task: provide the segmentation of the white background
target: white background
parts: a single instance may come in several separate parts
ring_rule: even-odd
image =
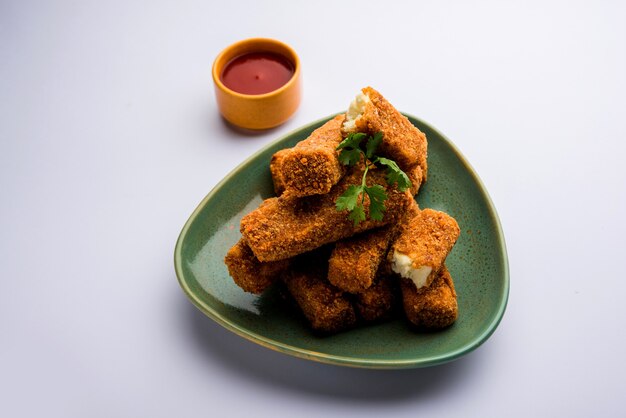
[[[69,1],[52,3],[4,0],[0,5],[0,415],[5,417],[338,416],[494,416],[623,416],[624,343],[626,171],[626,8],[623,2],[376,2],[130,1]],[[178,233],[194,208],[218,181],[253,152],[295,128],[345,108],[359,87],[373,85],[401,110],[425,119],[449,137],[464,153],[486,185],[502,220],[509,253],[512,284],[508,308],[498,330],[481,348],[459,360],[436,368],[396,371],[356,370],[312,363],[267,350],[226,331],[196,310],[180,290],[173,268],[173,250]],[[233,131],[218,117],[209,70],[216,54],[231,42],[254,36],[276,37],[292,45],[302,57],[304,100],[296,115],[280,128],[252,136]]]

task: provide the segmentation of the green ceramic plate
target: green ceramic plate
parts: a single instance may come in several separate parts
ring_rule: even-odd
[[[494,332],[505,310],[509,287],[508,263],[503,234],[494,206],[477,175],[454,145],[435,129],[414,117],[407,115],[413,124],[426,134],[429,142],[428,155],[429,177],[418,196],[420,206],[444,211],[455,217],[461,228],[461,236],[447,260],[447,265],[455,281],[459,305],[459,318],[453,326],[443,331],[431,333],[416,333],[401,319],[378,325],[359,328],[333,336],[321,337],[312,334],[301,317],[280,298],[279,292],[270,290],[261,296],[246,294],[234,284],[223,262],[226,251],[240,239],[239,226],[241,217],[257,207],[263,199],[273,195],[269,166],[270,157],[279,149],[291,147],[329,119],[325,118],[303,127],[270,144],[243,163],[218,184],[201,202],[183,228],[175,248],[175,268],[180,285],[193,303],[210,318],[241,336],[269,348],[302,358],[339,365],[372,368],[408,368],[435,365],[456,359],[478,347]]]

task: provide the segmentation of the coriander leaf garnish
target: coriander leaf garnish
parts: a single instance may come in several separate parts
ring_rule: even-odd
[[[349,219],[353,221],[355,226],[366,219],[366,217],[363,205],[362,204],[357,206],[352,210],[348,216]]]
[[[386,180],[389,185],[397,184],[397,186],[400,191],[404,191],[410,187],[411,187],[411,182],[407,175],[399,167],[395,161],[382,157],[378,157],[375,162],[387,167]]]
[[[380,185],[377,184],[373,186],[365,188],[365,191],[368,195],[370,199],[369,216],[374,220],[379,221],[383,219],[386,208],[383,202],[387,199],[387,195],[384,188]]]
[[[361,152],[360,146],[361,142],[367,135],[363,133],[352,133],[345,139],[341,142],[337,148],[342,150],[339,156],[339,160],[343,165],[352,166],[359,162],[361,158]]]
[[[359,195],[362,193],[362,185],[351,185],[336,201],[336,206],[337,210],[346,210],[353,211],[357,204]]]
[[[358,149],[362,140],[366,138],[368,136],[364,133],[351,133],[338,145],[337,149],[343,149],[347,147],[355,148]]]
[[[376,150],[382,141],[383,137],[383,136],[382,132],[377,132],[374,136],[369,138],[366,145],[366,152],[365,154],[367,158],[371,160],[374,156]]]
[[[336,209],[340,211],[343,210],[350,210],[348,218],[353,221],[355,226],[366,219],[364,204],[366,194],[369,198],[370,203],[369,208],[369,214],[372,220],[382,220],[386,209],[384,202],[387,198],[387,194],[382,186],[377,184],[370,187],[366,185],[366,176],[370,166],[366,166],[362,178],[361,185],[350,185],[346,190],[336,201]]]
[[[362,178],[361,185],[350,185],[342,195],[336,200],[336,209],[341,211],[346,209],[350,211],[348,218],[353,221],[355,226],[362,221],[366,219],[364,205],[363,205],[367,188],[366,183],[366,176],[370,166],[366,166]]]
[[[337,150],[341,150],[339,160],[343,165],[353,166],[359,162],[363,156],[365,167],[360,185],[350,185],[346,190],[336,201],[336,207],[338,211],[346,210],[350,211],[348,218],[353,221],[355,226],[366,219],[364,205],[366,194],[369,199],[369,215],[371,219],[379,221],[383,219],[386,209],[384,202],[387,197],[384,187],[378,184],[367,186],[366,179],[369,169],[377,165],[387,166],[386,181],[389,186],[396,184],[399,190],[404,191],[412,185],[408,177],[393,160],[375,155],[376,151],[383,140],[383,132],[378,132],[373,136],[369,136],[363,133],[351,133],[338,145]],[[365,150],[362,145],[365,138]]]

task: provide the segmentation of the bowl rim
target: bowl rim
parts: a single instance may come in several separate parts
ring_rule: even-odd
[[[291,46],[279,40],[272,38],[254,37],[256,38],[249,38],[238,41],[226,47],[218,54],[213,62],[212,69],[212,77],[215,85],[224,93],[236,97],[248,100],[261,100],[277,96],[289,89],[297,83],[300,76],[301,66],[299,56]],[[223,67],[217,64],[222,60],[224,56],[240,48],[257,44],[269,44],[273,44],[287,51],[291,56],[286,58],[293,62],[294,66],[294,73],[288,81],[280,87],[267,93],[259,94],[246,94],[237,92],[229,88],[221,82],[220,74]],[[239,55],[235,54],[233,58]],[[259,51],[263,51],[262,47]]]
[[[504,234],[501,223],[492,200],[479,176],[454,143],[434,127],[420,119],[404,112],[400,112],[410,119],[415,120],[432,130],[445,141],[480,187],[480,192],[488,204],[489,215],[495,222],[500,249],[502,253],[501,266],[503,273],[503,284],[498,308],[491,321],[484,327],[483,331],[466,344],[456,350],[433,356],[410,359],[395,360],[383,359],[371,359],[337,355],[317,352],[271,339],[233,323],[199,299],[186,283],[182,269],[182,244],[190,228],[205,205],[230,179],[245,169],[256,158],[274,145],[299,131],[305,130],[322,123],[342,112],[338,112],[295,129],[270,142],[247,158],[215,185],[195,209],[183,227],[176,243],[174,254],[175,271],[179,284],[187,296],[196,307],[206,315],[225,328],[246,339],[267,348],[296,357],[332,365],[374,369],[396,369],[426,367],[446,363],[457,359],[473,351],[485,342],[495,331],[502,319],[507,306],[510,286],[510,277],[508,257]]]

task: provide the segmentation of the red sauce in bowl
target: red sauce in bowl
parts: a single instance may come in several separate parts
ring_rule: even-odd
[[[267,52],[254,52],[241,55],[233,59],[225,65],[220,78],[223,84],[228,88],[238,93],[250,95],[256,95],[268,93],[278,89],[289,81],[294,74],[295,70],[293,63],[283,56],[278,54]]]

